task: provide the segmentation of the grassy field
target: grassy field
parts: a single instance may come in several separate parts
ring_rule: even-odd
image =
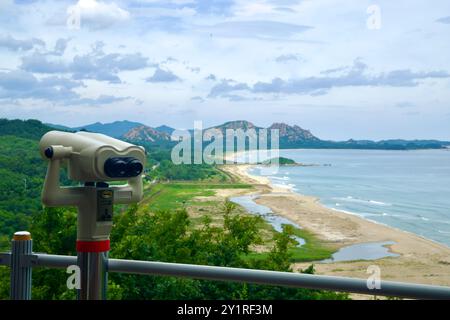
[[[157,210],[171,210],[194,204],[198,204],[200,202],[193,199],[197,197],[207,197],[214,196],[217,189],[249,189],[253,187],[249,184],[231,183],[215,184],[217,183],[198,183],[179,182],[175,183],[161,183],[150,186],[145,193],[143,204],[148,209],[152,211]],[[207,203],[202,202],[203,205],[207,205]]]
[[[223,222],[223,215],[224,197],[218,197],[216,193],[225,191],[228,189],[241,189],[245,191],[253,188],[253,185],[235,182],[228,183],[198,182],[174,182],[170,183],[160,183],[146,186],[144,200],[141,202],[139,210],[144,210],[150,212],[160,210],[172,210],[183,208],[187,210],[192,222],[192,229],[202,225],[206,216],[211,220],[212,224],[221,225]],[[290,248],[293,262],[297,262],[316,261],[329,258],[335,250],[328,244],[321,241],[311,233],[306,230],[294,228],[294,234],[299,237],[303,238],[307,242],[303,246]],[[266,258],[273,244],[273,236],[276,232],[270,224],[261,219],[259,224],[260,234],[263,244],[257,248],[251,253],[244,258],[248,259],[259,259]],[[234,214],[245,215],[250,215],[244,208],[237,206]]]

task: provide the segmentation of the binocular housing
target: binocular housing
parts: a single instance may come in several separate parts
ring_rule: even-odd
[[[80,131],[82,132],[73,133],[57,131],[50,131],[43,136],[40,142],[40,151],[43,158],[50,160],[60,160],[67,162],[69,179],[77,181],[92,182],[123,180],[127,180],[131,178],[137,177],[142,174],[146,157],[144,148],[100,134]]]

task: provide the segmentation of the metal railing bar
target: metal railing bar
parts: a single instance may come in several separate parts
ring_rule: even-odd
[[[374,295],[424,299],[450,299],[450,287],[437,286],[407,283],[388,281],[381,281],[380,289],[369,289],[366,280],[353,278],[318,275],[262,270],[184,264],[157,262],[110,259],[109,259],[109,272],[116,272],[140,274],[155,275],[161,275],[201,279],[256,283],[254,284],[277,285],[301,288],[318,289]]]
[[[76,265],[77,263],[77,257],[75,256],[64,256],[60,255],[42,254],[33,254],[32,265],[38,267],[62,268],[66,268],[71,265]]]
[[[276,285],[300,288],[317,289],[385,296],[422,299],[450,299],[450,287],[388,281],[381,281],[380,289],[369,289],[366,280],[353,278],[272,271],[199,265],[158,262],[115,259],[108,259],[108,272],[147,275],[171,276],[210,280],[241,282],[269,285]],[[45,254],[33,254],[31,260],[33,267],[65,268],[71,265],[77,264],[77,257]],[[0,257],[0,265],[9,265],[8,253],[2,253]]]

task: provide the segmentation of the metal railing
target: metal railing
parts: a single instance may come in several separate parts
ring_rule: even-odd
[[[112,259],[107,259],[107,271],[119,273],[183,277],[199,279],[240,282],[269,285],[275,285],[299,288],[317,289],[383,296],[389,296],[419,299],[450,299],[450,287],[417,284],[388,281],[381,281],[379,288],[370,289],[366,280],[353,278],[285,272],[211,266],[173,263]],[[36,253],[32,253],[31,240],[13,240],[12,251],[7,253],[0,253],[0,265],[11,266],[11,299],[31,299],[31,272],[33,267],[66,268],[72,265],[77,265],[77,257]]]

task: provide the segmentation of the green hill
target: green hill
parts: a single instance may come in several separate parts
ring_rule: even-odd
[[[0,136],[10,135],[18,137],[30,139],[35,140],[39,140],[45,133],[54,129],[48,126],[37,120],[23,120],[15,119],[17,120],[0,119]]]
[[[53,129],[37,120],[14,120],[0,119],[0,175],[3,179],[0,179],[0,238],[10,238],[13,232],[18,230],[29,229],[31,215],[41,209],[40,195],[46,171],[46,162],[41,159],[38,147],[38,143],[41,136]]]

